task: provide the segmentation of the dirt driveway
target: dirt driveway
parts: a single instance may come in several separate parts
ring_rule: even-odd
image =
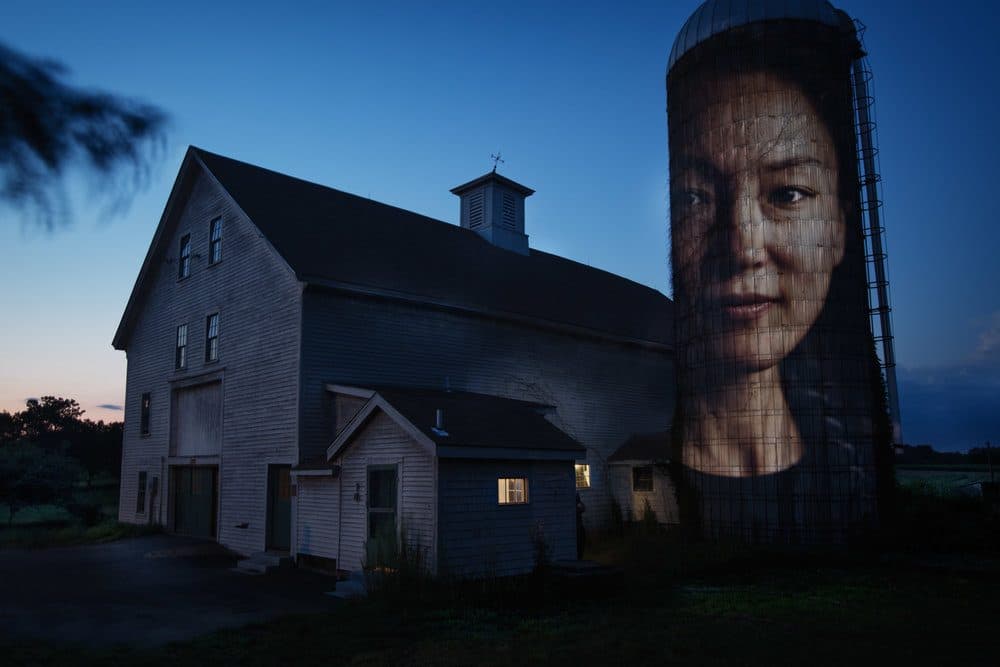
[[[251,576],[230,572],[235,560],[216,544],[171,536],[157,535],[98,545],[38,550],[0,550],[0,639],[30,638],[84,643],[91,646],[124,643],[140,647],[193,638],[223,627],[236,627],[292,613],[317,612],[331,609],[341,602],[323,593],[334,588],[330,578],[295,570],[282,571],[262,576]]]

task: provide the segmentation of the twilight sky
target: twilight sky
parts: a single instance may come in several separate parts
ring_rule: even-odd
[[[165,152],[126,213],[108,217],[104,200],[89,195],[85,176],[70,180],[73,208],[71,224],[50,234],[30,225],[18,212],[0,207],[0,409],[20,410],[26,397],[53,394],[76,398],[93,419],[121,419],[126,359],[109,345],[186,148],[189,144],[458,224],[458,201],[448,190],[489,170],[491,152],[503,151],[502,173],[538,191],[527,203],[526,221],[532,247],[585,262],[671,293],[668,269],[667,159],[664,75],[672,39],[699,1],[591,3],[473,3],[282,3],[83,3],[6,0],[0,8],[0,42],[28,54],[56,59],[71,68],[71,83],[145,99],[173,116]],[[1000,44],[993,35],[1000,11],[993,3],[844,0],[836,4],[869,26],[865,39],[873,69],[905,440],[955,450],[1000,439],[1000,225],[996,221],[996,162],[1000,155]]]

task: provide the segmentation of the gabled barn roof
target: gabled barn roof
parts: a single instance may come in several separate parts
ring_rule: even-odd
[[[672,302],[660,292],[611,273],[533,249],[526,256],[495,247],[471,230],[199,149],[190,146],[152,245],[160,242],[170,210],[179,204],[188,170],[202,164],[254,224],[302,282],[313,285],[369,293],[483,313],[489,316],[509,316],[592,331],[628,340],[672,347]],[[123,350],[143,280],[155,248],[151,247],[132,293],[113,344]]]
[[[631,435],[622,446],[608,458],[608,463],[637,462],[667,462],[671,460],[671,439],[670,430],[652,433],[636,434]]]
[[[366,404],[342,430],[326,453],[331,458],[343,451],[376,409],[380,409],[401,424],[425,446],[434,447],[438,456],[487,457],[502,457],[517,456],[527,458],[545,453],[548,458],[572,459],[586,452],[578,442],[544,417],[553,408],[541,404],[480,394],[416,388],[372,388],[373,394]],[[436,428],[437,410],[442,410],[443,428]]]

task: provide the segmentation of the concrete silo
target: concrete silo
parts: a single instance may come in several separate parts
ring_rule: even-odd
[[[679,377],[674,436],[684,476],[678,483],[683,520],[698,525],[705,534],[772,543],[838,543],[877,526],[891,438],[883,381],[898,425],[891,339],[867,72],[857,24],[823,0],[710,0],[701,5],[680,30],[670,56],[667,78],[670,165],[672,263]]]

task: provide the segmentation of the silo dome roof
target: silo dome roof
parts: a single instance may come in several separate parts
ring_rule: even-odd
[[[842,14],[825,0],[707,0],[694,11],[679,32],[672,47],[667,71],[688,51],[711,37],[736,27],[762,21],[788,19],[809,20],[835,27],[843,26]]]

